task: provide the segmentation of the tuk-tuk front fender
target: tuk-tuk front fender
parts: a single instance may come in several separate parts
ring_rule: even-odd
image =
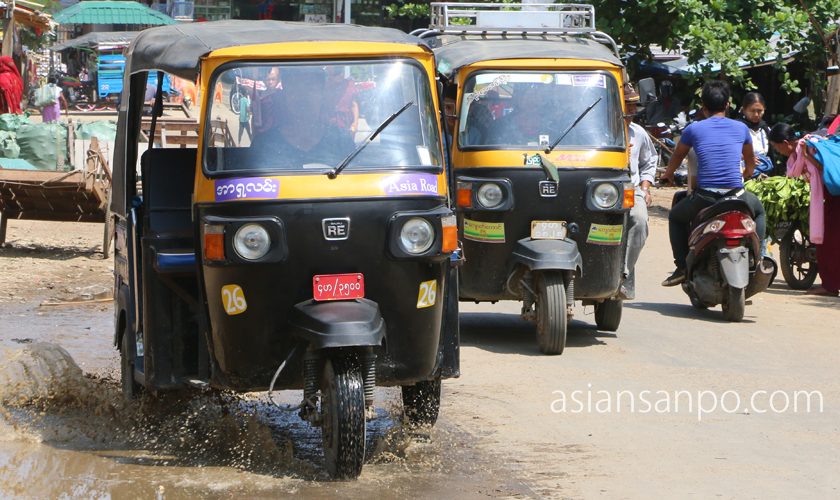
[[[532,271],[555,270],[564,270],[578,272],[582,269],[582,258],[575,241],[567,239],[559,240],[534,240],[530,238],[523,238],[517,242],[512,254],[514,264],[522,264]]]
[[[294,334],[309,342],[312,348],[317,349],[348,347],[362,347],[379,346],[385,334],[385,325],[377,303],[366,299],[357,299],[352,301],[318,302],[311,300],[299,303],[294,306],[290,322]]]

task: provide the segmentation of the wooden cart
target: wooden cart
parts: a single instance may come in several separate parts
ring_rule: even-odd
[[[25,170],[0,168],[0,245],[6,241],[7,221],[13,219],[52,221],[98,222],[106,222],[108,204],[111,186],[111,174],[108,162],[100,150],[97,138],[92,138],[86,156],[84,168],[68,172],[37,170]],[[103,251],[107,256],[110,242],[110,233],[106,223],[105,239]]]

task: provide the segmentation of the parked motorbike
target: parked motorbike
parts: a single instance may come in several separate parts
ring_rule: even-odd
[[[748,205],[737,196],[737,189],[715,199],[713,194],[699,190],[695,196],[708,196],[713,204],[701,211],[693,221],[689,239],[690,251],[686,261],[686,281],[681,285],[694,307],[704,309],[721,304],[724,319],[735,322],[742,321],[745,311],[746,299],[766,289],[776,272],[776,264],[771,258],[761,258],[760,241],[756,231],[756,225]],[[674,205],[685,196],[686,191],[681,191],[674,196]]]
[[[806,232],[800,222],[781,222],[776,226],[775,239],[779,246],[779,263],[783,277],[790,288],[796,290],[807,290],[812,286],[817,276],[818,271],[816,257],[816,247],[810,241]]]

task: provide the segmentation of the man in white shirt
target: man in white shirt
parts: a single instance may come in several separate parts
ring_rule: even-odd
[[[648,208],[651,203],[651,196],[649,190],[655,179],[657,163],[657,154],[652,141],[643,127],[633,122],[632,117],[636,114],[639,95],[635,89],[629,83],[624,85],[625,113],[625,119],[628,125],[628,131],[631,179],[635,186],[635,200],[634,205],[629,214],[627,234],[627,245],[625,263],[624,281],[621,290],[624,299],[631,300],[635,298],[635,266],[648,235]]]

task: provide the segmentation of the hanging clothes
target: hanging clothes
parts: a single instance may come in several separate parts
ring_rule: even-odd
[[[0,113],[11,113],[18,114],[22,113],[21,104],[23,93],[23,80],[16,65],[11,57],[3,55],[0,59]]]

